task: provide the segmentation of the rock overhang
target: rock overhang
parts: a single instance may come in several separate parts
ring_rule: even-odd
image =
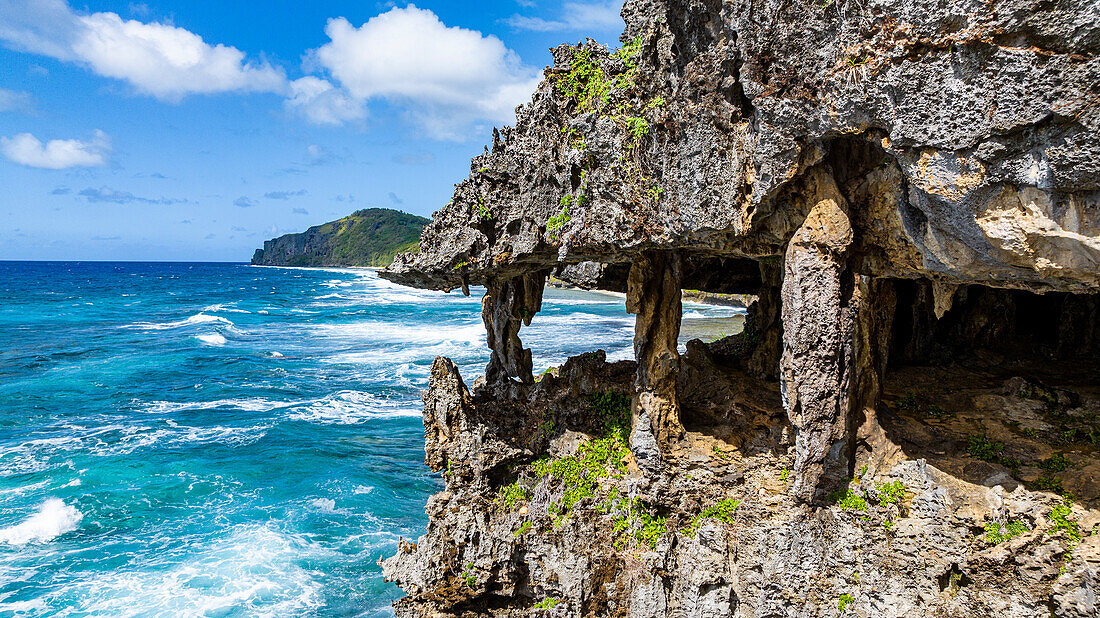
[[[849,176],[837,179],[853,216],[861,271],[872,276],[922,277],[1039,290],[1092,291],[1100,284],[1100,107],[1097,27],[1086,20],[1087,2],[1022,13],[1025,1],[997,3],[1015,11],[984,14],[966,2],[952,2],[949,10],[925,11],[924,2],[870,2],[862,15],[803,2],[782,10],[797,14],[802,28],[769,28],[750,17],[762,2],[725,2],[701,21],[678,19],[700,8],[677,2],[628,3],[626,45],[614,53],[593,42],[553,49],[555,62],[529,103],[518,109],[516,127],[494,131],[492,146],[472,161],[470,177],[457,186],[453,200],[436,213],[422,237],[419,253],[399,257],[381,276],[414,286],[450,289],[581,262],[629,263],[648,250],[663,249],[716,257],[762,259],[781,255],[808,211],[809,170],[820,166]],[[1081,34],[1053,47],[1049,24],[1053,20],[1076,24]]]

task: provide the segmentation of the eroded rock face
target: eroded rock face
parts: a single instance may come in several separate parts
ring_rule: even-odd
[[[887,368],[923,363],[980,379],[965,363],[978,360],[991,372],[1032,355],[1095,367],[1100,338],[1100,5],[1091,0],[836,0],[627,0],[623,48],[612,53],[594,42],[558,48],[533,99],[471,164],[471,174],[425,229],[418,253],[400,256],[381,276],[409,285],[445,289],[486,284],[483,314],[492,355],[484,388],[469,396],[454,372],[440,365],[428,396],[429,460],[452,462],[447,491],[429,502],[430,532],[384,567],[411,595],[398,607],[409,615],[531,612],[545,596],[562,601],[561,615],[824,616],[852,610],[864,615],[1077,615],[1095,611],[1095,563],[1068,552],[1052,523],[1053,497],[1024,489],[1070,485],[1095,509],[1092,450],[1069,477],[1038,476],[983,434],[944,437],[944,425],[899,422],[897,394],[886,404]],[[610,366],[597,359],[575,360],[536,383],[518,331],[537,312],[544,279],[554,273],[585,286],[624,291],[636,321],[636,364]],[[679,356],[676,346],[682,290],[754,295],[744,332]],[[1095,418],[1052,398],[1049,438],[1084,448]],[[608,391],[633,402],[627,434],[607,433]],[[750,515],[719,530],[695,517],[729,508],[734,495]],[[1005,543],[978,542],[985,525],[1022,523]],[[1003,411],[974,399],[965,404],[992,417],[1010,416],[1016,401]],[[971,436],[978,461],[957,464]],[[905,502],[892,497],[887,482],[906,486]],[[939,408],[905,404],[940,421]],[[557,472],[533,461],[544,454],[557,463]],[[1097,515],[1076,505],[1079,522]],[[659,521],[681,532],[656,534]]]
[[[419,253],[399,260],[384,276],[415,285],[448,288],[462,284],[454,265],[466,261],[472,282],[582,260],[623,263],[651,247],[680,248],[716,255],[779,256],[806,213],[790,205],[798,180],[816,166],[829,169],[852,205],[856,244],[867,257],[861,274],[946,277],[961,282],[1082,291],[1098,285],[1100,221],[1100,59],[1100,9],[1090,0],[1047,3],[1030,0],[975,1],[873,0],[865,3],[761,0],[706,2],[639,0],[625,4],[627,52],[610,55],[596,44],[555,49],[555,64],[513,127],[502,130],[489,152],[475,159],[453,202],[438,212],[423,237]],[[600,82],[577,81],[576,66],[600,73]]]
[[[622,468],[614,466],[568,507],[564,506],[579,482],[569,479],[570,461],[599,462],[583,454],[607,434],[597,401],[609,393],[622,395],[624,411],[636,368],[632,362],[605,363],[601,352],[575,358],[508,402],[483,392],[469,394],[452,363],[442,358],[434,363],[425,412],[428,459],[434,470],[447,469],[445,490],[428,500],[428,533],[381,563],[385,575],[408,593],[396,606],[399,617],[538,615],[540,606],[553,616],[835,616],[839,613],[862,616],[953,616],[1074,617],[1095,615],[1100,546],[1088,532],[1100,528],[1100,511],[1063,503],[1055,494],[963,480],[911,454],[942,451],[944,438],[931,435],[905,442],[907,451],[867,469],[849,486],[849,497],[826,508],[807,508],[794,496],[787,471],[797,457],[774,383],[757,380],[720,364],[703,343],[695,341],[683,358],[679,387],[692,430],[666,454],[660,470],[646,470],[624,449]],[[935,426],[917,410],[903,422],[933,433]],[[965,455],[941,462],[947,468],[966,462]],[[1073,529],[1060,526],[1054,512],[1065,507],[1062,517]],[[897,420],[886,423],[888,432],[899,431]],[[1090,394],[1080,405],[1100,405]]]

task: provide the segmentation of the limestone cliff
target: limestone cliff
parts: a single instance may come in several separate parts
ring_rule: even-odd
[[[382,566],[407,592],[398,613],[411,616],[482,614],[749,616],[1096,615],[1100,509],[1100,328],[1100,5],[1092,1],[980,0],[627,0],[623,46],[613,53],[594,43],[559,47],[534,98],[472,163],[470,176],[424,230],[418,253],[399,256],[381,275],[402,283],[441,289],[486,285],[482,311],[492,355],[484,378],[471,393],[448,360],[437,360],[426,402],[428,464],[446,472],[447,490],[428,501],[429,532]],[[598,354],[575,359],[537,382],[518,333],[537,316],[547,276],[573,274],[626,293],[627,309],[636,315],[635,362],[607,365]],[[677,349],[683,289],[754,296],[744,333],[710,344]]]

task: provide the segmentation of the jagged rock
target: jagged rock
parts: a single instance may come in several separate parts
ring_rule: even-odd
[[[1075,522],[1095,519],[1100,359],[1100,93],[1100,8],[1091,0],[867,0],[627,0],[623,49],[612,53],[593,41],[553,49],[554,63],[513,127],[502,129],[421,236],[419,252],[400,256],[381,275],[404,284],[448,290],[485,283],[484,317],[493,353],[485,383],[463,404],[454,379],[434,374],[428,415],[443,418],[432,402],[452,401],[471,422],[460,441],[436,447],[452,465],[446,498],[432,498],[428,535],[383,567],[411,594],[398,607],[401,615],[527,614],[543,599],[560,599],[552,615],[870,616],[1075,615],[1092,609],[1095,545],[1083,542],[1070,557],[1066,531],[1051,524],[1058,491],[1073,488]],[[607,365],[600,356],[574,360],[536,383],[518,334],[547,273],[603,289],[624,290],[636,321],[636,364]],[[565,486],[545,477],[535,482],[532,462],[555,444],[555,454],[609,448],[592,400],[601,390],[633,398],[633,428],[626,468],[593,486],[571,475],[585,495],[565,506]],[[743,333],[677,354],[681,289],[755,295]],[[500,508],[499,487],[522,480],[533,484],[524,516]],[[720,526],[697,518],[732,496],[742,503]],[[1012,522],[1012,538],[993,544],[983,530]],[[1038,386],[1056,378],[1076,400]],[[904,483],[905,499],[890,498],[886,481]],[[1024,377],[1024,390],[1004,391],[1012,372]],[[675,529],[654,534],[662,517]]]
[[[768,395],[744,386],[753,379],[715,361],[700,341],[684,357],[680,380],[688,409],[713,398],[704,393],[721,392],[734,416],[708,427],[741,434],[720,439],[692,431],[669,452],[660,471],[631,467],[620,477],[605,477],[568,517],[554,519],[562,488],[549,480],[528,483],[527,495],[508,506],[500,488],[511,484],[543,451],[558,459],[577,454],[600,429],[599,420],[582,413],[591,394],[629,391],[634,371],[633,363],[606,364],[598,354],[571,359],[559,371],[510,401],[467,392],[448,360],[435,362],[425,413],[425,427],[451,426],[453,432],[427,431],[428,456],[448,463],[447,488],[428,502],[428,533],[381,563],[385,577],[400,584],[409,595],[397,603],[398,616],[531,615],[535,603],[555,599],[554,616],[835,616],[841,597],[851,598],[850,614],[888,617],[1001,615],[1018,617],[1085,616],[1094,613],[1096,568],[1100,563],[1100,536],[1088,536],[1076,547],[1050,516],[1062,499],[1050,494],[983,486],[960,479],[920,459],[905,459],[859,478],[851,488],[863,501],[810,509],[798,502],[782,472],[792,464],[790,435],[772,431],[782,413],[776,392]],[[616,511],[601,507],[617,495],[638,498],[640,506],[666,518],[653,544],[634,539],[635,528],[620,531]],[[1085,534],[1100,527],[1100,511],[1073,506],[1067,517]],[[1020,522],[1024,529],[1018,536],[994,543],[984,533],[989,522]],[[740,501],[729,520],[697,517],[724,498]],[[771,418],[752,419],[753,408],[769,406]],[[536,427],[554,425],[552,438],[540,436]],[[887,483],[898,483],[896,497],[887,500]]]
[[[501,281],[489,282],[482,304],[482,316],[487,332],[487,344],[492,352],[485,376],[487,381],[494,385],[513,378],[524,383],[533,382],[531,351],[522,347],[522,343],[518,335],[521,324],[529,325],[534,315],[541,310],[542,297],[546,278],[546,272],[533,272]]]

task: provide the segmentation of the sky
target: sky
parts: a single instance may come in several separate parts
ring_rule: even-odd
[[[427,217],[450,199],[454,184],[468,176],[470,161],[491,139],[491,127],[514,123],[514,106],[527,101],[550,59],[549,47],[591,38],[614,48],[622,31],[621,0],[472,0],[416,3],[282,0],[212,2],[149,0],[143,2],[39,0],[0,0],[0,260],[108,260],[247,261],[264,240],[338,218],[362,208],[387,206]]]

